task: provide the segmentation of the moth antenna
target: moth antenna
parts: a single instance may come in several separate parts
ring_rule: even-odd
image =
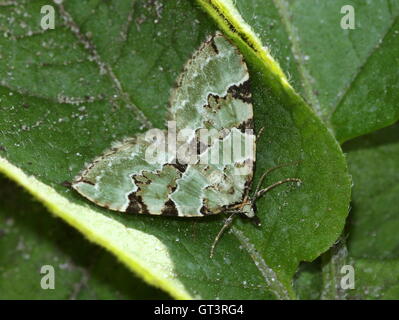
[[[272,189],[280,185],[285,183],[292,182],[302,183],[302,181],[300,179],[296,178],[289,178],[282,180],[275,183],[271,185],[264,189],[257,191],[254,195],[254,200],[256,200],[263,195]]]
[[[300,162],[298,161],[296,162],[290,163],[286,163],[270,168],[264,172],[260,178],[256,188],[254,194],[258,193],[263,182],[266,177],[273,171],[280,168],[289,166],[294,165],[296,165]]]
[[[231,225],[233,221],[236,214],[240,212],[236,211],[235,211],[226,219],[224,224],[223,226],[215,238],[215,239],[211,247],[210,254],[210,258],[212,259],[214,254],[214,250],[216,245],[220,239],[225,230]]]

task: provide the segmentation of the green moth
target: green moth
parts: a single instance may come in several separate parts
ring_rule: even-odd
[[[167,130],[152,129],[115,144],[86,167],[73,181],[72,187],[83,196],[98,205],[112,210],[129,213],[184,217],[200,217],[222,213],[231,213],[212,247],[212,251],[223,230],[231,223],[233,216],[239,213],[251,218],[255,217],[254,205],[255,199],[274,187],[285,182],[300,180],[292,178],[280,181],[265,189],[260,190],[260,183],[251,198],[250,193],[255,161],[256,138],[253,132],[253,109],[249,84],[249,73],[243,57],[235,46],[220,33],[216,33],[202,44],[185,66],[170,99]]]

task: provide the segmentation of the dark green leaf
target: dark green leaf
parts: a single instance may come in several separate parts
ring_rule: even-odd
[[[42,205],[34,201],[11,181],[1,178],[0,183],[0,278],[0,299],[143,299],[168,298],[168,296],[144,283],[100,247],[89,243],[78,233],[70,227],[46,213]],[[47,273],[41,274],[41,267],[50,264],[54,269],[54,289],[42,289],[41,280]]]
[[[342,142],[389,125],[399,119],[399,88],[397,79],[399,78],[399,5],[399,1],[381,0],[366,1],[360,0],[343,0],[329,1],[307,0],[288,1],[282,0],[237,0],[235,2],[241,14],[268,47],[289,76],[294,87],[300,92],[316,111],[334,131],[338,140]],[[345,16],[341,12],[341,8],[346,5],[352,5],[355,11],[355,30],[341,29],[341,19]]]
[[[351,299],[399,299],[399,266],[398,262],[399,256],[398,246],[399,242],[398,227],[398,211],[397,200],[399,181],[399,124],[392,126],[366,136],[355,139],[345,144],[344,149],[347,153],[347,157],[354,182],[352,206],[347,227],[348,237],[346,241],[348,252],[343,255],[341,250],[331,250],[323,258],[324,263],[322,271],[324,280],[323,297],[333,299],[337,297]],[[346,291],[340,289],[340,281],[343,276],[341,269],[344,264],[353,265],[355,272],[355,289]],[[301,271],[298,276],[297,286],[300,293],[306,290],[305,286],[310,274]],[[312,274],[313,279],[321,279],[321,267],[312,264],[313,270],[319,270]],[[314,286],[309,290],[316,291],[321,290]]]
[[[351,141],[344,145],[354,182],[352,208],[350,218],[350,235],[348,243],[351,256],[358,258],[391,259],[399,258],[399,235],[397,231],[399,227],[398,205],[399,183],[399,124],[390,127],[364,137]]]

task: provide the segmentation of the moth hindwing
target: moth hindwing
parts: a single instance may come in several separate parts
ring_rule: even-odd
[[[234,210],[239,210],[249,216],[253,216],[252,206],[246,204],[247,194],[252,181],[255,156],[255,137],[253,133],[253,112],[247,67],[242,56],[236,47],[221,34],[217,33],[202,44],[187,63],[177,81],[177,86],[171,94],[167,130],[150,130],[115,145],[88,165],[74,180],[72,187],[85,197],[100,206],[117,211],[142,214],[179,216],[184,217],[199,217]]]

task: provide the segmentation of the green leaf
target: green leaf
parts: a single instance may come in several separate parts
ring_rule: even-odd
[[[399,2],[387,0],[364,1],[360,0],[338,0],[334,1],[300,0],[295,1],[279,0],[235,0],[238,11],[268,47],[283,69],[290,77],[290,81],[296,90],[301,93],[319,115],[334,132],[338,140],[342,142],[392,124],[399,119],[399,89],[398,84],[399,70],[398,66],[399,60]],[[355,30],[341,29],[341,20],[344,16],[341,12],[341,8],[346,5],[352,5],[355,11]],[[219,1],[203,0],[210,3],[230,3],[230,0]]]
[[[225,234],[218,245],[214,259],[209,259],[210,245],[223,223],[222,216],[199,219],[182,219],[118,214],[96,207],[62,185],[64,181],[70,181],[85,164],[110,146],[111,142],[133,134],[150,125],[163,128],[170,89],[186,61],[207,35],[215,32],[216,27],[199,8],[189,1],[107,1],[70,1],[57,6],[57,22],[55,30],[44,31],[40,29],[40,8],[46,1],[3,5],[0,15],[0,24],[4,30],[0,42],[1,111],[5,116],[0,119],[1,158],[0,170],[27,189],[53,212],[81,232],[90,240],[106,248],[149,283],[164,289],[176,298],[235,298],[248,299],[293,298],[292,278],[300,261],[311,261],[328,249],[341,233],[346,218],[350,192],[350,184],[345,161],[339,146],[328,130],[289,85],[279,67],[258,42],[255,51],[243,41],[242,34],[228,33],[240,48],[250,66],[256,129],[266,128],[257,145],[257,179],[268,168],[283,163],[300,161],[298,165],[275,171],[268,179],[268,184],[286,177],[300,177],[304,183],[299,187],[286,185],[274,190],[258,201],[258,213],[263,227],[257,228],[245,221],[238,220],[229,234]],[[245,28],[245,23],[234,15],[228,17],[237,29]]]
[[[351,172],[354,180],[352,209],[350,215],[350,234],[348,240],[348,248],[356,270],[358,287],[350,296],[372,299],[378,298],[389,299],[399,299],[399,236],[397,231],[399,227],[398,207],[399,179],[399,123],[364,137],[353,140],[344,145],[345,149],[348,153],[348,160]]]
[[[89,243],[76,231],[62,222],[47,214],[43,206],[34,201],[11,181],[1,178],[0,183],[0,243],[0,299],[140,299],[169,298],[160,291],[150,287],[141,280],[135,277],[111,255],[101,248]],[[41,279],[46,275],[39,272],[44,265],[51,265],[54,269],[54,290],[41,288]],[[113,271],[111,276],[109,270]]]
[[[399,263],[399,237],[398,233],[397,200],[399,181],[399,123],[392,126],[353,140],[344,145],[354,183],[352,205],[347,228],[348,237],[346,241],[347,251],[342,245],[340,250],[335,249],[323,256],[324,262],[322,272],[324,280],[323,297],[328,298],[367,299],[399,299]],[[342,277],[341,269],[344,264],[349,264],[353,266],[355,271],[355,289],[345,292],[339,288],[339,284]],[[302,271],[298,276],[297,284],[298,292],[306,291],[304,286],[310,275]],[[316,271],[312,274],[314,283],[321,278],[321,266],[312,265],[313,269],[319,270],[319,276]],[[319,291],[319,288],[314,287],[314,291]]]
[[[222,29],[234,40],[250,63],[252,70],[253,94],[255,99],[263,108],[258,110],[255,103],[255,128],[264,127],[270,136],[257,142],[257,175],[263,171],[258,168],[266,168],[291,160],[300,160],[300,168],[298,176],[306,180],[307,192],[303,188],[301,193],[296,193],[283,200],[279,192],[275,198],[271,193],[274,203],[267,199],[258,200],[259,207],[267,213],[263,225],[263,233],[255,233],[246,229],[252,240],[263,254],[265,260],[275,270],[282,281],[288,287],[299,261],[312,261],[329,247],[338,237],[347,213],[350,191],[350,180],[346,173],[346,164],[339,147],[328,131],[288,83],[281,69],[239,14],[230,1],[217,1],[199,0],[198,2],[208,11]],[[274,216],[268,212],[280,211],[284,207],[284,212]],[[289,205],[296,200],[297,205]],[[281,180],[285,175],[279,175]]]
[[[348,293],[349,299],[382,299],[387,300],[389,299],[398,300],[399,296],[399,282],[398,278],[399,268],[399,260],[380,261],[367,259],[357,259],[353,262],[356,272],[356,285],[354,290],[352,290]]]
[[[398,207],[399,181],[399,124],[397,124],[364,137],[353,140],[344,145],[354,182],[352,208],[350,216],[350,236],[348,240],[349,249],[353,257],[371,259],[399,259],[399,235],[397,231],[399,227]]]
[[[299,267],[296,275],[294,279],[294,285],[297,295],[298,299],[305,300],[316,300],[320,299],[321,295],[322,287],[322,280],[319,263],[321,259],[317,259],[317,260],[311,263],[301,263]]]

